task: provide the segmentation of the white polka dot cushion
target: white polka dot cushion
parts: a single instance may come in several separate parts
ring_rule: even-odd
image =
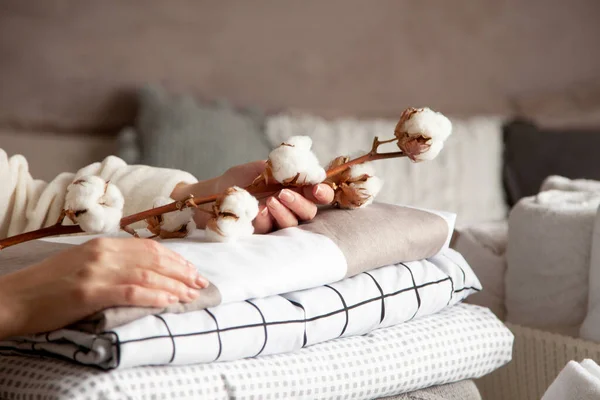
[[[403,324],[376,330],[364,335],[337,339],[307,347],[292,353],[257,357],[234,361],[182,366],[139,367],[106,371],[57,359],[7,355],[0,357],[0,398],[13,399],[120,399],[124,398],[147,399],[289,399],[368,399],[393,395],[441,384],[480,377],[511,361],[513,335],[488,309],[462,304],[448,308],[437,314],[419,318]]]

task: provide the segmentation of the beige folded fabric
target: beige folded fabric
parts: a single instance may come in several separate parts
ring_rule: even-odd
[[[251,270],[257,283],[267,282],[261,296],[279,294],[289,291],[290,278],[281,277],[281,270],[293,261],[297,269],[289,274],[314,274],[305,286],[295,286],[290,290],[300,290],[329,283],[386,265],[419,260],[431,257],[447,247],[453,227],[453,217],[443,217],[435,213],[418,209],[375,203],[368,207],[352,211],[333,209],[322,210],[314,220],[297,228],[291,228],[268,235],[257,235],[234,244],[202,242],[202,238],[193,237],[182,240],[171,240],[162,242],[176,251],[185,251],[185,257],[196,256],[198,270],[211,280],[209,288],[202,290],[199,298],[189,304],[176,304],[164,309],[133,307],[117,307],[104,310],[78,323],[78,328],[93,332],[105,331],[150,314],[165,313],[178,313],[199,310],[233,301],[241,301],[235,293],[247,291],[249,284],[239,277]],[[28,266],[70,246],[69,244],[37,241],[19,245],[0,251],[0,273],[6,273]],[[218,263],[218,272],[212,280],[207,265],[211,256],[213,264]],[[262,268],[260,264],[273,264],[272,270]],[[278,283],[283,280],[281,287],[288,287],[277,293]],[[321,260],[327,260],[315,269],[314,263]],[[81,242],[81,236],[72,243]],[[220,252],[218,257],[213,249]]]

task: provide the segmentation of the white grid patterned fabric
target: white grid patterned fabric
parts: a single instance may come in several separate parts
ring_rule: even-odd
[[[0,357],[0,397],[8,399],[37,399],[52,400],[75,399],[118,399],[129,398],[154,400],[163,399],[369,399],[409,392],[434,385],[481,377],[511,361],[513,335],[488,309],[460,303],[437,314],[417,319],[393,327],[376,330],[365,335],[338,339],[301,349],[293,353],[265,356],[234,361],[184,366],[139,367],[106,371],[61,360],[37,357],[7,356]]]
[[[462,256],[449,248],[443,253],[430,259],[379,268],[332,284],[282,295],[222,305],[205,310],[176,314],[151,315],[98,335],[70,330],[61,330],[42,335],[0,342],[0,350],[17,349],[26,352],[47,352],[69,358],[84,364],[92,364],[107,368],[128,368],[137,366],[170,364],[181,365],[235,360],[255,356],[291,352],[301,348],[341,337],[361,335],[377,329],[396,325],[423,316],[433,314],[460,301],[473,292],[481,289],[480,283]]]

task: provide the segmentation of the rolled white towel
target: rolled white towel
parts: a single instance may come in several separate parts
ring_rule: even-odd
[[[558,190],[567,191],[585,191],[600,192],[600,181],[583,179],[571,179],[557,175],[553,175],[546,178],[542,184],[540,191]]]
[[[592,239],[589,278],[589,287],[587,313],[580,330],[580,336],[585,339],[597,342],[600,342],[600,214],[597,213],[596,215]]]
[[[590,359],[584,359],[581,363],[574,361],[570,361],[563,369],[547,390],[541,400],[596,400],[600,398],[600,368],[596,362]]]
[[[585,317],[587,308],[589,271],[592,237],[597,210],[600,200],[600,193],[588,192],[571,192],[555,190],[549,190],[532,197],[524,198],[514,207],[509,216],[509,228],[507,254],[506,297],[507,321],[523,325],[576,336]]]

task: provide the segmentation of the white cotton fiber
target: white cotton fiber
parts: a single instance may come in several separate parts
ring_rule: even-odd
[[[100,204],[103,204],[109,207],[117,209],[122,210],[124,206],[124,198],[121,192],[116,185],[110,183],[106,184],[106,189],[104,195],[100,197]]]
[[[251,236],[254,232],[254,227],[251,220],[241,219],[236,220],[230,217],[222,218],[223,217],[215,219],[217,220],[212,222],[217,226],[214,230],[211,223],[208,224],[205,231],[206,238],[211,241],[218,242],[229,242],[234,241],[242,237],[246,237]]]
[[[326,172],[321,166],[315,154],[310,150],[312,143],[312,139],[307,136],[294,136],[289,139],[283,144],[275,149],[270,153],[269,158],[273,175],[276,181],[282,183],[293,178],[298,175],[297,183],[312,184],[316,184],[322,182],[326,177]]]
[[[440,113],[427,108],[422,108],[413,114],[403,125],[403,131],[407,132],[410,135],[421,135],[433,139],[434,142],[445,141],[450,135],[452,131],[452,123],[447,117]]]
[[[219,210],[221,212],[233,214],[237,216],[238,218],[252,221],[258,214],[259,209],[258,200],[247,191],[239,187],[235,186],[230,189],[231,191],[221,202]]]
[[[85,176],[76,180],[68,186],[65,201],[65,209],[74,220],[85,232],[92,233],[109,233],[118,231],[120,228],[120,221],[124,204],[124,199],[121,192],[115,184],[108,183],[101,178],[96,176]]]
[[[312,145],[312,139],[308,136],[293,136],[289,138],[283,143],[293,146],[298,149],[308,151],[311,149]]]
[[[85,176],[72,183],[67,187],[67,192],[65,198],[65,209],[69,209],[75,211],[85,209],[91,204],[97,204],[104,194],[106,183],[102,178],[95,176]]]
[[[162,214],[162,223],[160,227],[163,230],[171,232],[178,231],[184,225],[186,225],[188,233],[192,232],[195,228],[195,223],[192,221],[194,213],[193,209],[188,207],[181,210],[179,210]],[[176,200],[166,197],[158,197],[154,199],[153,205],[154,209],[172,203]]]
[[[365,162],[365,163],[354,165],[350,168],[349,172],[350,178],[357,178],[363,175],[374,176],[375,176],[375,169],[372,163],[370,162]]]
[[[93,204],[86,209],[86,211],[80,214],[75,219],[83,231],[90,233],[112,233],[117,232],[120,228],[120,221],[122,217],[122,210],[97,204]]]

